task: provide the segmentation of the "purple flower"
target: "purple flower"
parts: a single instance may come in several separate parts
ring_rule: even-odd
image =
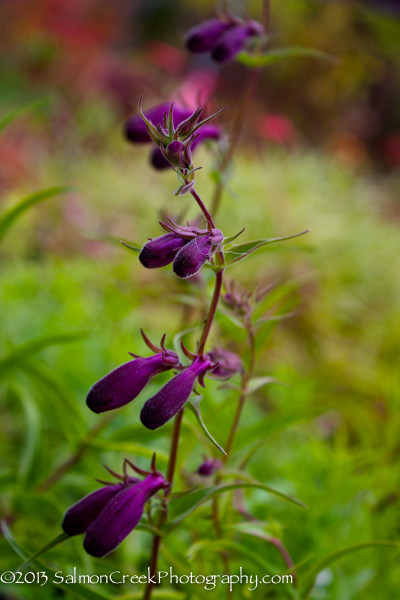
[[[161,349],[152,344],[141,330],[144,340],[148,347],[156,353],[154,356],[143,358],[130,354],[136,358],[122,365],[101,379],[92,386],[88,393],[86,401],[88,407],[95,413],[101,413],[121,407],[125,405],[137,397],[152,377],[160,373],[171,369],[178,366],[180,363],[178,355],[174,352],[166,349],[164,345],[165,335],[161,342]]]
[[[126,460],[124,464],[124,476],[120,476],[110,471],[122,483],[114,484],[106,483],[106,487],[100,489],[90,494],[74,505],[66,512],[62,524],[63,531],[71,536],[85,533],[84,548],[91,555],[95,557],[102,557],[113,551],[138,524],[142,516],[146,502],[161,489],[166,489],[169,485],[162,474],[156,470],[154,455],[150,471],[142,471]],[[127,464],[139,474],[145,476],[144,481],[127,476],[126,469]]]
[[[208,139],[219,139],[221,133],[219,128],[215,126],[206,125],[198,130],[198,135],[190,144],[189,149],[186,144],[185,150],[181,150],[181,155],[176,163],[176,158],[172,148],[170,148],[168,160],[164,155],[162,151],[159,147],[155,147],[152,151],[151,156],[151,164],[157,169],[161,170],[169,168],[173,165],[186,167],[189,157],[186,153],[193,151],[198,144]],[[138,113],[126,121],[124,132],[127,139],[133,143],[150,143],[151,139],[147,131],[146,123]],[[186,121],[190,126],[193,115],[192,110],[174,102],[173,107],[173,116],[174,126],[179,134],[184,133],[183,128]],[[153,124],[156,128],[165,126],[164,115],[168,115],[171,108],[171,103],[162,103],[146,111],[145,115]],[[179,140],[178,144],[183,144]]]
[[[226,15],[221,19],[214,19],[206,21],[196,26],[189,30],[186,36],[186,42],[188,49],[195,53],[211,51],[211,56],[216,62],[225,63],[233,60],[236,56],[245,46],[248,39],[254,36],[262,36],[264,33],[264,29],[260,22],[252,20],[246,22],[232,15]]]
[[[234,59],[239,52],[243,49],[248,38],[255,35],[253,28],[246,25],[238,25],[225,32],[219,39],[218,43],[213,48],[211,54],[212,58],[217,62],[224,63],[228,62]]]
[[[186,279],[194,275],[199,271],[206,261],[210,259],[224,239],[222,232],[218,229],[213,229],[203,234],[198,235],[184,246],[177,254],[173,262],[173,271],[178,277]]]
[[[218,363],[212,374],[213,378],[225,380],[230,378],[238,373],[242,373],[244,369],[243,361],[238,355],[223,348],[217,348],[208,353],[210,358],[213,362]]]
[[[220,469],[222,465],[221,461],[217,459],[213,459],[209,458],[207,459],[203,457],[204,459],[203,463],[200,465],[197,471],[197,474],[203,477],[208,477],[212,475],[218,470]]]
[[[151,240],[144,245],[139,255],[139,259],[143,266],[147,268],[157,268],[165,266],[173,262],[173,269],[176,275],[182,278],[187,278],[193,276],[199,271],[206,261],[210,259],[224,239],[222,232],[218,229],[207,230],[207,229],[201,230],[195,227],[183,227],[176,224],[171,219],[167,219],[167,223],[160,223],[163,228],[169,233]]]
[[[180,373],[176,375],[154,396],[146,402],[141,412],[140,419],[144,426],[152,430],[159,428],[175,416],[183,407],[188,400],[193,390],[196,379],[199,379],[199,383],[204,387],[204,378],[207,372],[213,369],[215,366],[207,355],[196,355],[189,353],[193,361],[191,365],[183,369]]]
[[[139,255],[139,259],[143,266],[150,269],[163,267],[171,263],[174,259],[179,250],[198,235],[206,232],[208,230],[200,230],[195,227],[181,227],[168,218],[166,223],[159,223],[168,233],[165,235],[150,240],[144,245]]]
[[[218,19],[210,19],[190,29],[185,36],[186,44],[189,50],[194,53],[200,53],[210,51],[218,41],[223,33],[233,25],[232,23],[222,21]]]

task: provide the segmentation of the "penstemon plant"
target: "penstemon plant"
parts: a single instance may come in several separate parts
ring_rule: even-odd
[[[144,111],[140,97],[138,113],[125,123],[125,137],[134,144],[154,144],[150,162],[157,170],[174,169],[178,180],[175,196],[189,196],[201,212],[194,223],[179,224],[169,215],[160,224],[163,234],[146,242],[140,249],[124,244],[137,254],[143,268],[155,269],[172,265],[173,273],[180,279],[201,278],[203,268],[212,269],[214,284],[194,347],[189,349],[181,340],[179,351],[167,347],[165,334],[156,346],[141,329],[142,337],[152,355],[142,357],[131,353],[132,359],[105,376],[93,385],[87,395],[87,408],[98,414],[117,410],[132,401],[161,373],[172,372],[172,378],[152,396],[147,398],[141,410],[140,419],[145,429],[156,430],[173,419],[168,465],[165,475],[157,469],[155,452],[148,472],[125,459],[122,474],[109,470],[115,482],[99,481],[103,486],[67,509],[62,524],[63,534],[34,555],[31,560],[59,542],[84,533],[84,550],[93,557],[104,557],[120,545],[133,529],[138,528],[154,536],[148,568],[150,576],[143,598],[148,600],[152,597],[160,550],[164,538],[206,501],[212,501],[212,522],[216,540],[223,540],[226,514],[220,509],[219,496],[224,492],[233,492],[232,507],[245,522],[255,523],[256,519],[247,511],[241,494],[247,489],[262,490],[304,507],[301,501],[273,489],[246,473],[246,465],[257,448],[254,444],[236,461],[237,469],[228,468],[245,403],[253,392],[274,381],[270,376],[256,375],[256,335],[269,316],[258,316],[257,310],[273,286],[256,286],[250,291],[244,290],[232,280],[225,280],[227,270],[269,244],[296,237],[306,232],[285,237],[260,239],[239,244],[233,242],[244,232],[226,232],[218,228],[217,215],[229,176],[231,161],[253,97],[261,67],[291,56],[318,54],[311,50],[294,48],[279,52],[266,49],[269,20],[269,1],[264,3],[263,23],[239,18],[225,8],[213,18],[192,28],[186,35],[186,46],[192,53],[207,53],[220,65],[236,60],[248,66],[248,77],[228,137],[214,121],[226,108],[203,118],[203,106],[192,110],[178,103],[165,102]],[[213,486],[193,490],[188,480],[188,489],[178,494],[174,493],[174,480],[183,415],[186,408],[193,412],[202,431],[221,455],[199,457],[197,474]],[[232,423],[226,431],[221,431],[222,445],[211,435],[202,419],[200,408],[202,397],[197,387],[205,387],[208,378],[219,380],[237,395],[237,406],[232,412]],[[220,303],[233,322],[246,332],[249,360],[245,363],[239,355],[220,345],[209,348],[209,338]],[[202,199],[196,185],[196,173],[199,168],[194,161],[193,153],[198,144],[208,140],[221,143],[214,175],[215,190],[209,202]],[[274,545],[280,553],[297,585],[293,562],[280,538],[252,530],[252,534]],[[231,573],[229,543],[219,547],[226,576]],[[68,465],[49,478],[52,484],[67,471]],[[236,375],[240,384],[227,382]],[[186,329],[177,335],[178,340],[186,333]],[[158,498],[158,503],[151,502],[151,498]],[[231,477],[232,483],[222,483]]]

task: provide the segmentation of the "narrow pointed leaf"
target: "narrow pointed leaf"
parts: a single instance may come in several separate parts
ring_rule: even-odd
[[[136,253],[140,253],[142,248],[133,246],[121,240],[121,242],[123,245],[123,246],[132,251]]]
[[[303,507],[306,506],[299,500],[287,495],[261,483],[237,483],[229,485],[223,485],[196,491],[182,498],[175,499],[170,502],[170,520],[165,529],[167,535],[183,520],[208,500],[218,496],[223,493],[239,489],[243,489],[247,490],[254,489],[260,489],[272,494],[282,499]]]
[[[234,235],[226,238],[224,238],[223,245],[225,245],[232,242],[240,236],[245,230],[245,228],[243,228],[243,229]]]
[[[370,542],[354,545],[335,552],[328,555],[323,558],[312,567],[304,577],[304,582],[301,594],[302,600],[307,600],[311,592],[315,582],[315,579],[319,572],[326,568],[338,560],[346,556],[362,550],[374,547],[381,547],[383,546],[400,548],[400,542],[390,541],[376,541],[374,542]]]
[[[202,430],[206,436],[211,442],[215,446],[225,455],[227,454],[224,450],[213,437],[208,430],[205,425],[202,419],[200,408],[200,403],[202,399],[202,395],[192,397],[186,405],[196,417],[199,424]]]
[[[26,197],[15,206],[11,208],[0,216],[0,242],[2,241],[8,230],[15,221],[27,210],[31,207],[45,200],[54,196],[70,192],[73,188],[66,186],[58,186],[37,192]]]
[[[0,360],[0,378],[9,369],[17,366],[26,359],[31,358],[32,355],[50,346],[74,342],[81,340],[85,337],[87,337],[87,332],[81,330],[80,332],[59,334],[40,337],[25,343],[15,348]]]
[[[26,567],[34,560],[52,548],[66,540],[70,538],[70,536],[63,532],[32,555],[20,566],[18,567],[17,571],[20,571]]]
[[[135,531],[140,531],[152,534],[154,536],[164,537],[164,533],[160,530],[152,526],[145,524],[140,524],[135,527]]]
[[[263,377],[254,377],[249,380],[246,387],[247,394],[251,394],[265,385],[272,384],[270,383],[283,384],[279,380],[273,377],[269,376],[265,376]]]
[[[307,230],[294,235],[277,238],[273,238],[261,240],[258,240],[239,245],[234,246],[224,253],[228,259],[230,254],[236,257],[229,260],[224,264],[219,267],[224,268],[239,262],[245,258],[252,253],[265,246],[273,243],[295,238],[310,232]]]
[[[246,52],[240,53],[236,58],[237,61],[251,68],[257,68],[270,65],[290,58],[305,57],[320,59],[329,61],[330,62],[336,62],[336,57],[319,50],[311,48],[298,46],[290,47],[280,48],[271,50],[259,56],[250,54]]]
[[[19,395],[25,414],[25,438],[22,453],[19,460],[18,475],[19,480],[28,487],[31,473],[34,467],[35,459],[39,447],[41,435],[41,416],[38,408],[32,397],[29,396],[27,390],[21,390]]]

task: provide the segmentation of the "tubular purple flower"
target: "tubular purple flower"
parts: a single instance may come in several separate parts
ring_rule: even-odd
[[[163,267],[171,263],[174,259],[177,253],[187,242],[186,240],[172,232],[151,240],[144,245],[139,255],[139,259],[143,266],[150,269]]]
[[[106,486],[90,494],[68,509],[63,518],[62,527],[66,534],[72,536],[86,533],[84,540],[84,548],[91,556],[102,557],[113,551],[137,525],[141,519],[146,502],[161,489],[167,489],[169,484],[161,473],[156,470],[154,454],[151,466],[151,471],[144,471],[136,467],[125,458],[124,465],[124,475],[118,475],[106,467],[109,472],[116,478],[122,481],[117,484],[103,482]],[[142,481],[135,477],[127,476],[127,465],[146,478]]]
[[[196,379],[199,378],[200,384],[204,386],[203,380],[206,373],[213,368],[212,361],[206,356],[196,356],[192,364],[173,377],[155,396],[147,400],[141,412],[140,419],[144,426],[152,430],[154,430],[162,426],[175,416],[183,407],[191,395]]]
[[[101,379],[92,386],[88,393],[86,401],[88,407],[95,413],[100,413],[108,411],[124,406],[138,396],[149,381],[151,377],[175,367],[180,364],[179,357],[175,352],[165,349],[164,344],[164,337],[161,343],[161,348],[154,347],[142,332],[145,341],[153,351],[158,352],[153,356],[145,358],[137,357],[119,367]]]
[[[114,485],[107,485],[88,495],[68,509],[64,516],[62,523],[62,528],[65,533],[70,536],[74,536],[84,533],[90,524],[98,517],[109,501],[113,499],[123,488],[123,484],[119,483]]]
[[[186,45],[191,52],[198,53],[206,52],[211,50],[225,31],[232,27],[232,23],[228,22],[224,22],[218,19],[211,19],[195,26],[188,31],[185,37]]]
[[[188,243],[177,253],[173,263],[173,270],[178,277],[183,278],[188,278],[194,275],[199,271],[206,261],[210,259],[224,239],[222,232],[218,229],[213,229],[204,234],[196,236],[193,240]]]
[[[147,132],[146,125],[139,114],[136,114],[128,119],[125,124],[124,132],[127,139],[134,143],[149,143],[151,140]],[[157,105],[146,111],[145,115],[155,126],[164,124],[163,123],[165,113],[169,113],[172,102],[168,102]],[[173,110],[173,119],[179,124],[190,116],[193,111],[179,104],[174,103]]]
[[[178,251],[191,240],[198,235],[206,233],[208,230],[201,230],[195,227],[183,227],[174,223],[171,219],[167,218],[167,223],[159,223],[168,233],[165,235],[150,240],[144,245],[139,255],[139,259],[143,266],[150,269],[163,267],[171,263],[174,259]]]
[[[212,361],[218,363],[217,367],[213,371],[212,376],[215,378],[225,380],[230,378],[238,373],[242,373],[244,369],[243,361],[238,355],[223,348],[217,348],[208,353],[209,356]]]
[[[233,60],[238,53],[243,49],[248,38],[255,35],[253,26],[249,26],[247,25],[239,25],[231,28],[222,35],[218,42],[213,48],[211,54],[212,58],[217,62],[221,63],[225,63]]]
[[[87,527],[83,546],[87,553],[95,557],[104,557],[115,549],[140,522],[146,502],[159,491],[168,485],[163,475],[157,471],[153,471],[143,481],[133,486],[126,486],[108,502],[96,519]]]

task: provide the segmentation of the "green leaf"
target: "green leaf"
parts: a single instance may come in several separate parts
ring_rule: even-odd
[[[190,410],[196,417],[199,424],[202,430],[206,436],[222,453],[226,455],[226,453],[224,450],[217,442],[210,433],[206,427],[202,419],[200,408],[200,403],[202,399],[202,395],[196,395],[191,398],[186,405]]]
[[[70,536],[63,532],[47,544],[37,551],[27,560],[20,566],[15,570],[20,571],[27,566],[34,560],[52,548],[66,540],[70,538]]]
[[[224,238],[223,245],[227,245],[227,244],[232,242],[240,236],[245,230],[245,228],[243,228],[243,229],[234,235],[227,238]]]
[[[0,377],[5,374],[6,371],[14,367],[18,367],[20,363],[34,354],[48,347],[61,344],[75,342],[80,340],[87,336],[87,332],[83,331],[78,332],[52,335],[37,338],[15,348],[7,355],[0,360]]]
[[[72,188],[68,186],[58,186],[37,192],[26,197],[16,205],[0,216],[0,243],[10,227],[23,213],[31,207],[47,199],[57,195],[66,193],[72,190]]]
[[[322,51],[311,48],[298,46],[294,46],[292,47],[288,47],[275,49],[268,51],[261,55],[252,55],[246,52],[240,53],[236,58],[237,61],[251,68],[257,68],[270,65],[290,58],[303,57],[322,59],[331,62],[336,62],[337,58]]]
[[[153,588],[152,593],[152,599],[159,600],[186,600],[188,595],[184,592],[180,592],[173,590],[165,590]],[[143,600],[143,592],[134,592],[134,593],[121,596],[117,596],[117,600]],[[184,574],[183,570],[181,574]]]
[[[136,253],[140,253],[141,252],[141,248],[140,247],[136,247],[131,245],[124,241],[120,240],[120,243],[124,245],[123,246],[132,251]]]
[[[281,492],[269,487],[262,483],[257,480],[243,471],[239,470],[232,470],[226,471],[226,470],[222,473],[222,477],[232,477],[236,479],[240,479],[247,482],[247,485],[257,486],[264,490],[269,492],[285,500],[295,504],[303,508],[308,508],[308,506],[300,500],[294,497]]]
[[[199,490],[180,498],[172,499],[169,506],[170,519],[165,528],[166,534],[168,534],[183,520],[208,500],[218,496],[223,493],[239,489],[260,489],[277,496],[282,499],[298,505],[302,507],[306,506],[299,500],[287,495],[261,483],[237,483],[229,485],[225,485]]]
[[[25,437],[23,450],[19,460],[18,475],[19,480],[26,484],[27,486],[29,477],[34,466],[35,460],[40,443],[41,431],[41,416],[38,408],[35,402],[28,394],[27,390],[20,390],[19,395],[25,414]]]
[[[56,588],[60,588],[81,600],[111,600],[110,596],[94,591],[93,587],[91,588],[87,587],[83,584],[78,583],[74,584],[69,584],[62,583],[56,584]],[[28,558],[28,553],[19,546],[7,525],[3,520],[0,524],[0,528],[6,540],[17,554],[24,560]],[[49,583],[53,577],[54,578],[56,571],[40,560],[35,559],[35,564],[39,565],[52,575],[49,577]]]
[[[319,572],[338,560],[346,556],[362,550],[374,547],[386,546],[400,548],[400,542],[390,541],[376,541],[374,542],[370,542],[354,545],[335,552],[326,556],[316,563],[304,577],[304,581],[301,596],[302,600],[307,600],[313,588],[315,581],[315,579]]]
[[[34,111],[48,104],[48,98],[42,98],[32,102],[26,103],[16,107],[10,111],[4,116],[0,120],[0,132],[2,131],[15,120],[20,116],[26,113]]]
[[[263,377],[254,377],[249,380],[246,387],[246,393],[249,394],[253,393],[262,387],[268,384],[274,383],[284,385],[284,384],[277,379],[273,377],[269,376],[265,376]]]
[[[252,253],[265,246],[272,243],[279,242],[298,237],[305,234],[311,230],[305,230],[305,231],[289,236],[282,237],[278,238],[273,238],[261,240],[257,240],[249,242],[239,245],[233,245],[232,248],[225,252],[225,256],[232,254],[236,256],[224,264],[219,266],[219,268],[224,268],[241,261],[242,260]]]
[[[262,570],[264,574],[272,573],[276,573],[277,569],[262,557],[258,552],[254,552],[249,549],[243,544],[224,539],[214,540],[203,540],[195,543],[188,549],[187,556],[188,560],[191,561],[195,558],[198,553],[204,549],[217,551],[230,550],[238,553],[241,557],[245,557],[249,559],[251,563],[258,565]]]
[[[163,557],[166,564],[173,567],[174,571],[175,571],[180,575],[186,575],[188,570],[187,567],[187,561],[182,562],[177,558],[177,554],[175,551],[171,553],[164,542],[161,546],[161,553]],[[200,585],[193,589],[194,594],[204,600],[209,600],[210,598],[209,592]],[[192,599],[192,596],[189,597]]]

